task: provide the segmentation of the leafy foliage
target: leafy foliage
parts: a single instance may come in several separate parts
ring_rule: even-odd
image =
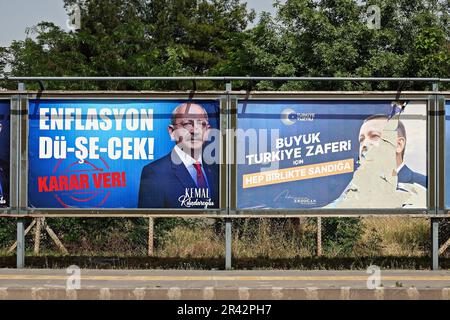
[[[30,36],[24,41],[15,41],[1,52],[2,61],[9,63],[12,75],[57,76],[148,76],[206,75],[217,65],[222,63],[232,49],[229,44],[230,39],[244,30],[254,17],[254,11],[247,11],[246,6],[237,0],[120,0],[97,0],[81,1],[65,0],[66,7],[78,3],[81,9],[81,29],[67,32],[50,22],[41,22],[29,32],[37,37],[34,41]],[[63,89],[180,89],[168,83],[127,82],[123,83],[110,81],[101,83],[49,83],[47,87]]]
[[[253,29],[246,31],[242,46],[237,46],[237,51],[230,56],[229,73],[247,75],[306,76],[423,77],[448,77],[450,73],[450,42],[449,21],[450,5],[448,1],[426,0],[405,1],[401,0],[380,0],[369,3],[379,5],[381,12],[381,29],[370,29],[367,25],[367,5],[356,0],[289,0],[284,4],[278,4],[278,13],[275,19],[267,15],[262,16],[259,24]],[[320,89],[324,90],[373,89],[397,89],[385,83],[365,83],[359,84],[344,82],[322,83],[298,83],[266,83],[260,89]],[[426,88],[424,84],[418,84],[416,88]]]
[[[204,75],[313,76],[444,77],[450,76],[450,3],[446,0],[378,0],[370,2],[380,7],[381,29],[371,29],[367,27],[368,4],[355,0],[288,0],[283,4],[276,2],[277,14],[274,18],[264,12],[255,26],[249,27],[256,15],[237,0],[64,0],[66,7],[78,3],[81,8],[81,30],[66,32],[50,22],[43,22],[30,29],[30,37],[23,41],[14,41],[9,47],[0,49],[0,69],[6,75],[63,76],[159,76]],[[305,89],[397,89],[396,84],[381,83],[321,82],[258,82],[254,88],[276,90]],[[47,88],[70,89],[191,89],[191,83],[171,82],[121,82],[110,81],[95,83],[48,83]],[[199,89],[212,89],[223,84],[202,82]],[[420,83],[409,86],[414,89],[426,89],[427,84]],[[235,88],[249,88],[249,83],[237,82]],[[4,71],[7,64],[11,71]]]
[[[324,244],[325,252],[332,253],[339,255],[347,255],[351,254],[355,246],[361,237],[363,230],[363,224],[360,218],[327,218],[323,220],[323,230],[326,230],[322,239]]]

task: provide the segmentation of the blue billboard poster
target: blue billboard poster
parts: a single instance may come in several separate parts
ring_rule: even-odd
[[[9,201],[10,179],[10,100],[0,100],[0,167],[0,208],[6,208],[10,206]]]
[[[362,208],[427,208],[427,138],[426,101],[332,100],[243,100],[238,103],[237,162],[237,207],[241,210],[330,208],[337,209]]]
[[[218,147],[220,139],[219,124],[219,100],[174,100],[142,99],[128,100],[118,99],[31,100],[29,110],[29,174],[28,199],[30,208],[144,208],[163,209],[168,208],[192,210],[215,209],[219,208],[219,184]]]
[[[450,188],[448,187],[447,186],[450,180],[450,154],[449,150],[450,146],[450,100],[446,100],[445,107],[445,162],[445,186],[446,184],[445,193],[445,205],[447,209],[450,208]]]

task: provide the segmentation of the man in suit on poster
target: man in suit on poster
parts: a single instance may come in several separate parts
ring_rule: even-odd
[[[9,206],[9,172],[7,171],[9,167],[8,163],[1,159],[0,160],[0,207],[4,208]],[[3,127],[3,125],[0,121],[0,134],[1,134]]]
[[[404,156],[407,142],[405,126],[401,121],[398,121],[397,134],[396,158],[398,183],[407,183],[411,184],[416,183],[426,188],[427,186],[427,181],[426,176],[413,171],[404,163]],[[388,120],[388,116],[384,115],[374,115],[365,119],[363,124],[360,129],[359,138],[360,146],[359,151],[360,160],[372,145],[378,145],[381,137],[382,132]]]
[[[204,145],[208,138],[210,126],[207,112],[201,105],[194,103],[182,103],[175,108],[172,113],[171,122],[167,129],[171,139],[177,143],[169,154],[145,166],[142,171],[141,176],[138,203],[138,208],[203,208],[218,207],[218,164],[209,165],[204,162],[202,155]]]
[[[359,158],[362,165],[354,172],[352,180],[338,198],[326,206],[326,208],[381,208],[422,207],[426,205],[426,195],[427,181],[426,176],[413,171],[404,163],[404,157],[407,139],[404,125],[400,120],[384,115],[374,115],[365,119],[360,129],[359,136]]]

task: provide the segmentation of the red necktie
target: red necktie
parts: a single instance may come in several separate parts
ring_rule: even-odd
[[[201,164],[198,162],[194,163],[194,164],[197,174],[197,187],[200,188],[207,188],[207,186],[205,178],[202,171]]]

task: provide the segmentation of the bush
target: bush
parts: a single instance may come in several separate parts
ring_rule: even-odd
[[[446,218],[448,219],[442,219],[439,224],[439,241],[440,245],[443,245],[450,237],[450,219]]]
[[[324,247],[324,252],[331,255],[350,255],[358,242],[360,240],[364,230],[364,226],[360,218],[326,218],[322,220],[322,239]]]
[[[366,232],[365,237],[362,238],[360,242],[356,245],[355,250],[355,254],[361,256],[368,256],[372,257],[381,256],[384,248],[383,242],[383,238],[379,231],[376,228],[372,227],[370,229],[365,225]]]
[[[16,238],[16,219],[6,218],[0,218],[0,250],[3,249],[8,249],[8,247],[12,245]]]

